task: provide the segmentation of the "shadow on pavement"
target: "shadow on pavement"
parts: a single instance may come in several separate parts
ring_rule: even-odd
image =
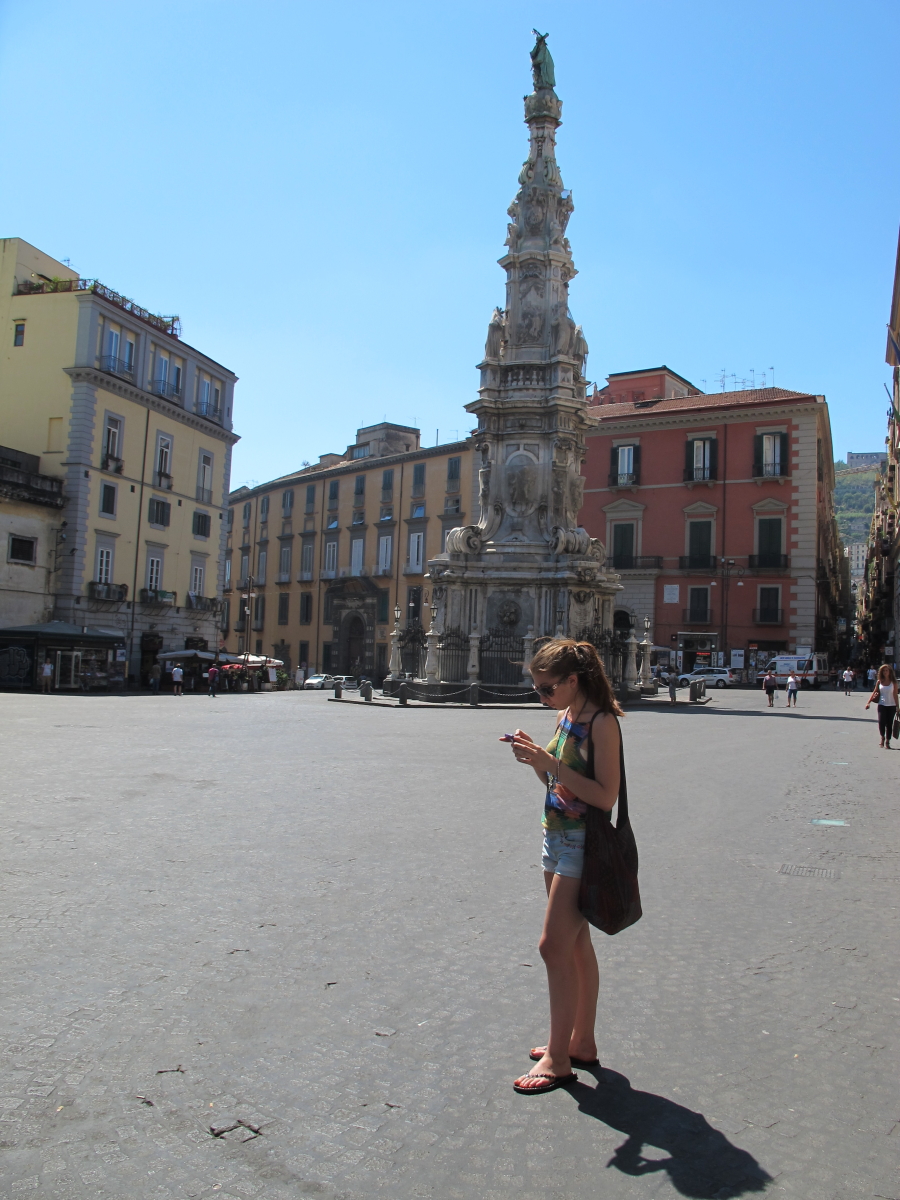
[[[627,1135],[627,1140],[617,1148],[607,1165],[633,1177],[666,1171],[673,1186],[681,1195],[699,1200],[726,1200],[764,1191],[772,1178],[749,1153],[735,1146],[700,1114],[658,1095],[632,1089],[629,1080],[617,1072],[602,1067],[596,1089],[579,1080],[567,1089],[578,1102],[580,1111]],[[669,1158],[645,1158],[644,1146],[652,1146],[668,1153]]]
[[[625,708],[626,714],[637,712],[654,712],[703,713],[713,716],[748,717],[763,717],[779,711],[786,715],[788,710],[786,705],[779,705],[773,709],[763,706],[759,709],[751,709],[711,708],[706,705],[700,705],[683,702],[674,705],[655,702],[655,703]],[[836,722],[862,722],[877,725],[877,717],[857,716],[858,717],[808,713],[791,707],[791,719]]]

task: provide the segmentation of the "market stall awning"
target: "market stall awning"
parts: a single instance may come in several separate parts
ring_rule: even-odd
[[[240,657],[221,652],[214,652],[191,649],[187,650],[160,652],[156,655],[157,659],[163,661],[176,660],[180,661],[201,660],[205,662],[212,662],[217,660],[221,663],[230,663],[243,661]]]
[[[123,643],[126,639],[125,633],[102,628],[76,625],[61,621],[51,621],[51,622],[4,628],[0,629],[0,636],[17,635],[33,635],[44,641],[56,639],[67,641],[90,641],[96,643]]]

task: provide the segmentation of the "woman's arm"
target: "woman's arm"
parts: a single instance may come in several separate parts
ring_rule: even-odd
[[[876,682],[876,685],[872,692],[866,705],[866,709],[868,709],[873,701],[880,696],[879,686]],[[895,704],[896,702],[896,684],[895,686]]]
[[[610,812],[617,801],[620,782],[619,749],[619,729],[612,715],[602,714],[595,720],[592,729],[595,774],[597,778],[593,780],[560,762],[543,749],[517,735],[513,747],[517,760],[531,765],[540,778],[550,774],[554,775],[567,790],[584,802]]]

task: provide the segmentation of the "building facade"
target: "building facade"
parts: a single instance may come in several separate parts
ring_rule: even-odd
[[[256,487],[237,489],[229,498],[225,567],[226,647],[232,653],[262,653],[281,659],[288,668],[369,677],[380,683],[388,672],[391,634],[397,622],[402,626],[404,662],[410,674],[422,674],[431,592],[427,561],[443,550],[448,531],[466,521],[473,504],[470,442],[466,440],[425,448],[417,428],[386,423],[358,430],[356,441],[344,454],[326,454],[314,465]]]
[[[60,555],[64,551],[66,539],[62,512],[64,501],[61,477],[41,473],[39,457],[0,445],[0,548],[3,552],[0,561],[0,625],[24,625],[49,621],[53,608],[53,587]]]
[[[45,536],[28,531],[24,513],[17,529],[0,493],[9,539],[37,537],[41,570],[52,556],[51,584],[53,617],[77,626],[98,626],[122,634],[127,647],[128,673],[135,678],[146,673],[159,650],[216,646],[219,634],[225,525],[224,514],[230,476],[234,374],[181,340],[178,319],[156,316],[94,280],[87,280],[19,238],[0,241],[0,287],[5,345],[0,361],[0,400],[5,442],[41,469],[37,474],[57,481],[65,501]],[[2,626],[15,624],[19,602],[2,592]]]
[[[588,437],[584,523],[593,536],[602,540],[625,589],[618,596],[614,623],[623,630],[650,618],[655,645],[674,654],[683,670],[700,664],[748,666],[761,654],[810,648],[837,653],[849,606],[849,571],[834,521],[832,446],[825,397],[772,388],[704,395],[688,384],[682,395],[669,394],[667,378],[687,382],[664,369],[633,373],[640,385],[632,389],[626,372],[595,396],[598,431]],[[622,401],[621,394],[632,391],[644,394]],[[645,380],[656,376],[655,387],[648,389]]]

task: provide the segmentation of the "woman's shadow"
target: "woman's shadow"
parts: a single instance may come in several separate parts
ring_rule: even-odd
[[[660,1096],[632,1089],[629,1080],[617,1072],[601,1067],[595,1089],[580,1081],[568,1089],[578,1102],[580,1111],[627,1135],[627,1140],[617,1148],[607,1165],[633,1177],[665,1170],[678,1193],[696,1200],[731,1200],[749,1193],[764,1191],[772,1178],[749,1153],[735,1146],[700,1114]],[[669,1158],[647,1159],[643,1153],[644,1146],[654,1146],[668,1153]]]

